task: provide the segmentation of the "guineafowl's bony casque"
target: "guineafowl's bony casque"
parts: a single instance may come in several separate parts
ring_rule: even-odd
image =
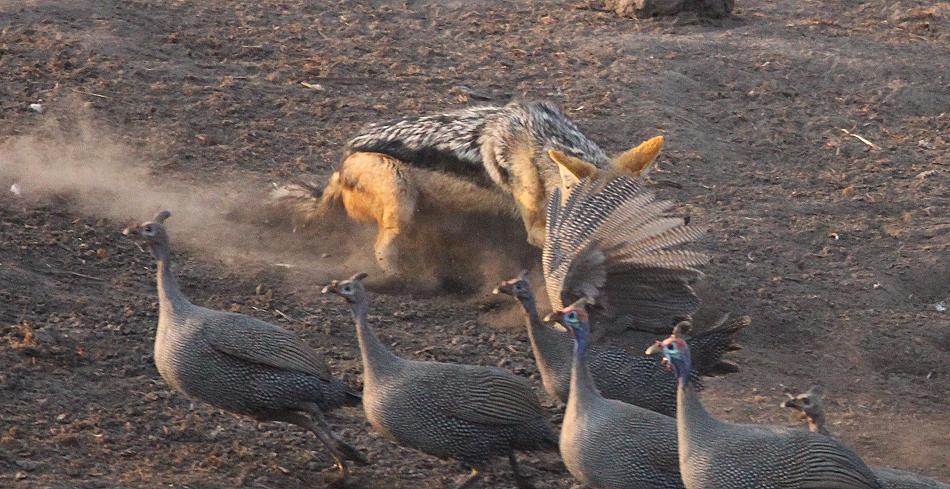
[[[660,360],[642,355],[632,355],[620,348],[607,348],[591,345],[587,356],[593,380],[601,394],[606,398],[619,400],[670,416],[675,415],[676,401],[676,380],[672,373],[657,366]],[[529,340],[545,389],[549,396],[564,403],[568,401],[574,343],[570,333],[543,324],[539,316],[533,292],[527,277],[527,272],[522,272],[518,277],[500,283],[493,293],[503,293],[515,297],[523,307]],[[734,365],[721,359],[723,354],[738,347],[733,342],[733,336],[749,324],[747,316],[734,321],[722,323],[688,340],[695,346],[694,355],[700,357],[694,372],[696,377],[721,373]]]
[[[351,305],[364,368],[363,408],[368,421],[381,433],[400,444],[438,457],[457,460],[472,471],[461,479],[457,487],[467,487],[476,481],[479,473],[495,456],[507,456],[520,487],[531,487],[520,473],[514,451],[556,450],[558,439],[537,397],[526,380],[502,369],[480,366],[406,360],[397,356],[382,343],[367,320],[369,301],[362,281],[367,275],[361,272],[348,280],[331,282],[323,291],[339,295]]]
[[[677,455],[675,419],[634,405],[602,397],[595,386],[588,366],[589,324],[586,299],[581,299],[566,308],[554,312],[544,319],[558,321],[571,332],[575,340],[572,361],[570,393],[560,435],[560,451],[565,464],[572,475],[585,485],[594,489],[682,489]]]
[[[323,412],[342,406],[358,404],[361,397],[332,376],[323,358],[294,334],[277,326],[245,315],[208,309],[191,303],[181,291],[170,265],[170,242],[164,223],[171,213],[162,210],[152,221],[144,223],[139,228],[157,262],[157,284],[159,299],[159,319],[154,348],[155,364],[163,379],[176,390],[224,410],[261,421],[281,421],[295,424],[313,432],[335,460],[344,479],[347,473],[346,459],[365,464],[365,456],[336,436],[325,421]]]
[[[882,489],[881,485],[873,473],[852,450],[837,440],[827,436],[804,431],[771,426],[727,423],[717,419],[707,412],[689,380],[690,364],[689,345],[675,334],[647,349],[648,354],[662,353],[666,363],[672,368],[678,378],[677,405],[677,425],[680,472],[686,489],[744,489],[749,488],[772,489],[812,488],[861,489]]]

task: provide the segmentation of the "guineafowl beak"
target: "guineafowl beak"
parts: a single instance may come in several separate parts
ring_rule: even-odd
[[[564,316],[563,312],[559,311],[554,311],[544,317],[542,321],[550,323],[555,322],[560,322]]]
[[[801,408],[794,399],[790,399],[783,401],[780,405],[780,407],[785,408],[797,409],[800,410]]]
[[[325,286],[322,290],[322,294],[332,293],[336,293],[337,292],[336,288],[337,284],[337,281],[332,281],[331,283]]]
[[[660,341],[656,341],[655,343],[646,349],[645,354],[649,356],[661,354],[663,353],[663,346]],[[670,369],[672,368],[669,359],[664,356],[661,358],[660,363]]]
[[[496,295],[501,294],[514,295],[510,285],[506,282],[502,282],[493,289],[492,293]]]

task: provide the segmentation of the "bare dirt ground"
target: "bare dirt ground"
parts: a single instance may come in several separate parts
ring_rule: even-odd
[[[591,137],[616,152],[658,133],[668,137],[653,183],[711,231],[703,245],[715,258],[701,289],[707,304],[700,320],[728,310],[752,316],[754,325],[740,336],[742,373],[709,382],[706,404],[723,419],[792,424],[779,407],[782,384],[802,388],[815,381],[826,387],[832,428],[871,463],[905,468],[950,481],[950,313],[938,310],[950,297],[950,140],[950,32],[948,4],[907,0],[739,2],[736,18],[720,21],[622,19],[577,2],[111,1],[26,1],[0,1],[0,337],[0,484],[4,487],[321,487],[333,474],[315,438],[293,427],[250,422],[190,401],[166,387],[152,364],[151,351],[157,316],[151,260],[121,229],[165,206],[176,213],[169,222],[184,290],[198,303],[246,313],[290,327],[327,355],[335,372],[358,385],[361,365],[346,307],[318,294],[320,283],[367,267],[371,233],[356,231],[309,238],[266,225],[249,210],[272,183],[300,176],[319,182],[329,174],[346,138],[367,122],[491,101],[548,98],[560,103]],[[501,256],[521,238],[514,232],[507,239],[478,236],[480,276],[471,294],[420,293],[391,284],[377,286],[373,320],[404,356],[504,366],[538,380],[516,310],[488,295],[489,281],[517,274],[517,260]],[[457,466],[395,446],[370,429],[357,409],[335,413],[331,421],[346,439],[367,450],[374,465],[356,469],[353,487],[435,488],[461,473]],[[573,482],[553,454],[525,456],[526,470],[540,488],[567,488]],[[511,474],[500,460],[481,487],[513,487]],[[23,195],[6,191],[17,182]]]

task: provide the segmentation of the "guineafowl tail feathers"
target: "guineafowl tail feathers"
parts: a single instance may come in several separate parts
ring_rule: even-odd
[[[699,374],[705,376],[712,376],[723,375],[740,371],[738,365],[733,362],[722,358],[726,353],[742,349],[734,340],[737,333],[751,324],[751,320],[747,315],[731,320],[726,314],[715,326],[695,335],[687,340],[691,350],[693,368]]]
[[[339,173],[334,172],[325,188],[321,189],[311,184],[301,182],[276,188],[270,193],[270,204],[273,210],[281,217],[289,218],[295,229],[302,228],[314,223],[325,221],[331,211],[337,208],[342,209],[342,188]]]

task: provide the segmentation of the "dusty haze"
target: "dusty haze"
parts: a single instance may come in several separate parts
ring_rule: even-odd
[[[512,221],[482,221],[479,217],[439,216],[440,222],[422,223],[415,234],[404,237],[402,258],[406,280],[395,281],[382,277],[371,254],[375,228],[351,224],[342,211],[329,214],[326,224],[296,231],[267,205],[269,191],[278,183],[233,181],[223,178],[184,181],[177,177],[163,178],[157,164],[142,157],[150,148],[133,149],[121,143],[114,131],[94,121],[80,104],[73,102],[44,114],[44,124],[26,134],[10,138],[0,145],[0,180],[8,191],[15,183],[22,199],[33,205],[51,204],[68,206],[84,214],[134,226],[167,209],[173,214],[167,223],[174,251],[184,248],[202,256],[248,271],[269,267],[289,269],[298,282],[320,283],[364,270],[371,274],[370,283],[389,291],[407,290],[434,293],[441,288],[469,292],[484,289],[532,262],[533,251],[524,242],[519,223]],[[469,239],[473,232],[482,234],[483,240],[474,243]],[[504,244],[501,248],[485,247],[485,242]]]
[[[22,199],[32,205],[66,205],[86,215],[105,218],[132,226],[150,219],[160,210],[166,209],[173,213],[167,224],[174,249],[185,248],[206,258],[221,260],[228,265],[244,265],[255,269],[265,266],[300,269],[313,279],[324,280],[358,269],[370,269],[373,265],[371,256],[339,246],[339,236],[331,237],[338,227],[308,230],[307,235],[294,234],[290,227],[270,225],[267,203],[268,189],[264,181],[255,189],[254,184],[218,179],[212,181],[184,182],[175,178],[165,178],[140,156],[147,148],[137,151],[119,142],[120,138],[107,128],[85,116],[81,108],[72,103],[68,117],[53,113],[45,115],[45,124],[25,135],[9,138],[0,147],[0,177],[6,192],[16,185]],[[359,234],[359,230],[349,229],[350,234]]]

